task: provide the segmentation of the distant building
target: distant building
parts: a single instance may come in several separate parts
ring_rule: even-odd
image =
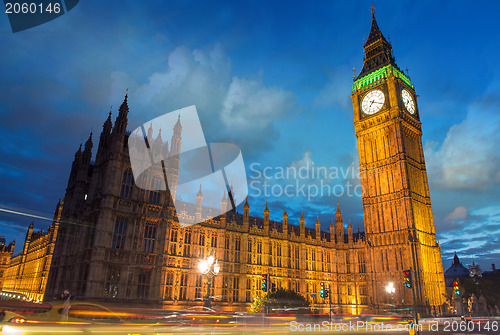
[[[11,258],[15,247],[15,242],[11,242],[8,246],[5,245],[6,239],[2,236],[0,236],[0,290],[2,290],[4,285],[4,278],[5,272],[10,263]]]
[[[470,277],[482,277],[482,271],[479,265],[480,264],[475,264],[473,261],[473,264],[469,266]]]
[[[455,253],[452,265],[444,272],[445,282],[446,287],[450,287],[453,286],[453,281],[462,277],[469,277],[470,273],[470,272],[459,260],[459,258],[456,253]]]
[[[27,299],[33,301],[41,301],[43,300],[55,245],[62,204],[58,203],[54,217],[54,221],[47,231],[34,232],[34,224],[32,223],[28,228],[22,251],[12,257],[3,277],[4,281],[3,290],[22,294]]]

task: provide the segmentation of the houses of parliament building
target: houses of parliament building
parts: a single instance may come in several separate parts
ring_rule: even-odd
[[[129,155],[127,126],[129,109],[127,95],[113,124],[110,112],[98,140],[96,157],[91,157],[95,139],[91,136],[76,152],[64,197],[57,205],[53,222],[48,231],[34,234],[29,230],[22,253],[12,258],[4,274],[3,291],[19,292],[29,298],[50,300],[66,289],[74,296],[89,300],[155,305],[170,309],[180,309],[203,304],[209,279],[214,304],[225,310],[248,310],[255,296],[261,295],[262,274],[268,274],[277,288],[293,290],[327,312],[330,301],[334,312],[354,314],[389,311],[392,297],[386,291],[387,284],[392,281],[396,289],[394,304],[407,307],[415,303],[428,311],[440,309],[445,300],[445,289],[440,247],[436,237],[421,138],[422,132],[414,85],[396,64],[391,45],[382,34],[372,12],[372,27],[364,48],[364,66],[354,81],[351,95],[361,171],[371,171],[361,176],[365,232],[354,232],[350,221],[343,218],[340,205],[331,210],[336,213],[326,232],[317,217],[313,228],[306,227],[305,217],[289,218],[285,207],[280,221],[271,221],[267,203],[261,218],[249,216],[250,204],[246,201],[242,213],[229,210],[229,197],[221,193],[222,216],[204,220],[203,189],[197,193],[197,213],[203,222],[182,228],[174,206],[179,160],[170,160],[163,168],[164,174],[170,176],[169,191],[149,191],[135,186]],[[178,155],[182,144],[182,119],[175,125],[170,143],[149,133],[149,142],[161,147],[167,157]],[[199,260],[214,255],[220,267],[220,273],[210,279],[198,272]],[[412,268],[415,293],[404,287],[403,271]],[[331,296],[323,300],[319,294],[321,281],[329,290]]]

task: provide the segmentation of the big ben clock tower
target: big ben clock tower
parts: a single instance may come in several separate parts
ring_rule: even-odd
[[[415,300],[421,311],[430,308],[438,311],[445,298],[445,289],[440,247],[436,238],[428,182],[421,138],[422,134],[419,110],[414,87],[408,75],[403,73],[396,64],[391,45],[385,38],[379,28],[372,9],[372,24],[369,36],[364,46],[365,58],[363,68],[354,81],[352,88],[352,96],[355,133],[357,138],[363,191],[363,210],[366,236],[369,246],[371,261],[371,280],[370,287],[373,305],[378,306],[389,303],[391,299],[385,290],[388,283],[393,282],[396,289],[394,304],[410,304]],[[412,268],[415,293],[415,299],[412,290],[403,286],[403,271]]]

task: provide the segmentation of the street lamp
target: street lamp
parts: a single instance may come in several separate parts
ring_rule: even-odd
[[[394,298],[395,288],[393,283],[391,282],[389,282],[386,288],[386,291],[391,294],[391,305],[394,311]]]
[[[211,296],[210,298],[211,282],[212,278],[218,274],[220,270],[220,266],[217,261],[213,256],[209,256],[206,260],[201,260],[199,264],[198,263],[198,268],[201,273],[207,277],[207,292],[205,298],[204,307],[211,307]]]

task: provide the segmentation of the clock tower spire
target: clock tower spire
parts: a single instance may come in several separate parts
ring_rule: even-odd
[[[414,87],[408,76],[399,69],[394,58],[391,45],[382,34],[372,10],[372,22],[370,34],[364,46],[365,55],[363,68],[352,84],[352,96],[355,133],[357,138],[361,177],[363,209],[366,237],[370,247],[371,267],[371,293],[374,304],[380,307],[388,301],[384,283],[390,281],[395,283],[400,298],[407,302],[413,301],[412,291],[403,287],[403,271],[412,268],[415,282],[415,302],[422,309],[429,305],[438,310],[444,301],[444,280],[440,248],[436,238],[428,182],[421,138],[422,134],[421,125]]]

